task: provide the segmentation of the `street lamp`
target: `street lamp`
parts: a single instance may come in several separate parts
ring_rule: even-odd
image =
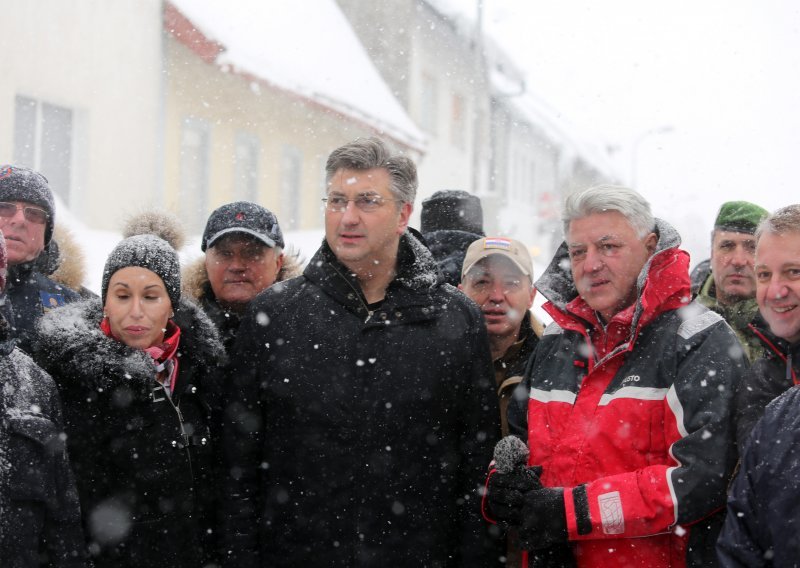
[[[674,128],[670,125],[665,125],[653,128],[644,131],[637,136],[634,140],[631,151],[631,185],[633,189],[636,189],[637,177],[637,166],[638,150],[642,141],[651,136],[665,134],[673,132]]]

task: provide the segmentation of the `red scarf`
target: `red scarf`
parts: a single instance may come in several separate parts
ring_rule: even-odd
[[[181,332],[180,328],[171,320],[168,320],[163,343],[149,347],[144,350],[153,360],[157,375],[169,377],[168,378],[171,393],[174,389],[178,373],[178,359],[176,355],[179,344]],[[121,342],[121,340],[112,333],[108,319],[103,317],[100,324],[100,328],[106,336],[116,341]]]

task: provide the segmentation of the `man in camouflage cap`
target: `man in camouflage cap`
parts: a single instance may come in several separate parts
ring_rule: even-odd
[[[754,269],[754,260],[756,243],[754,233],[759,223],[768,213],[765,209],[752,203],[744,201],[731,201],[722,204],[718,213],[712,233],[712,241],[710,265],[711,271],[698,292],[697,299],[700,303],[719,313],[734,330],[744,349],[746,355],[751,362],[762,354],[762,344],[749,325],[759,312],[755,297],[756,285]]]

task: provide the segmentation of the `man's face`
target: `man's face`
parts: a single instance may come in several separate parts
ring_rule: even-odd
[[[396,202],[390,188],[389,172],[382,167],[368,170],[339,169],[332,178],[327,193],[329,201],[325,211],[326,240],[338,259],[351,269],[376,267],[383,262],[389,262],[395,259],[400,236],[406,229],[412,208],[412,204]],[[360,198],[376,197],[383,201],[373,210],[363,211],[354,200]],[[342,204],[341,211],[331,206],[331,199],[342,200],[352,200]]]
[[[25,218],[23,207],[29,207],[42,210],[39,206],[28,202],[12,201],[12,203],[18,206],[16,212],[10,217],[0,217],[0,229],[5,236],[8,258],[8,265],[11,266],[31,261],[37,258],[44,248],[44,237],[46,224],[33,222]]]
[[[778,235],[764,232],[758,242],[755,255],[756,297],[760,312],[769,325],[774,334],[793,343],[800,341],[800,232],[794,232]]]
[[[735,303],[741,300],[754,297],[756,288],[755,277],[753,267],[755,252],[755,237],[747,233],[733,232],[721,230],[715,230],[713,235],[711,257],[711,268],[714,279],[717,299],[720,304],[727,305]]]
[[[579,295],[607,322],[618,312],[633,304],[637,297],[636,281],[641,270],[655,248],[657,237],[653,232],[641,239],[625,217],[617,211],[606,211],[571,221],[567,237],[573,278]]]
[[[283,262],[283,254],[276,254],[276,250],[249,236],[234,233],[222,238],[207,250],[205,264],[211,286],[219,304],[228,307],[240,307],[247,304],[259,293],[274,283]]]
[[[501,337],[518,336],[522,320],[527,314],[534,300],[535,292],[529,276],[524,275],[520,269],[507,257],[494,254],[476,263],[465,276],[459,287],[464,293],[480,306],[485,318],[489,335]]]

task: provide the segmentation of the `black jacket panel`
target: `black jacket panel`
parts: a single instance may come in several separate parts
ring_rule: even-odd
[[[242,324],[232,357],[231,396],[227,414],[234,419],[227,428],[228,468],[233,474],[226,504],[229,550],[254,552],[257,529],[262,559],[238,553],[236,566],[490,566],[500,554],[500,541],[489,541],[480,516],[478,494],[498,434],[497,405],[485,326],[478,308],[450,285],[442,285],[429,254],[412,236],[402,237],[396,279],[390,284],[381,307],[371,312],[355,279],[324,245],[311,261],[302,277],[277,284],[256,298]]]
[[[0,565],[9,568],[32,568],[41,566],[86,567],[84,539],[80,521],[78,497],[64,444],[61,409],[56,388],[49,376],[33,363],[29,357],[17,349],[0,357],[0,511]]]
[[[800,519],[800,389],[791,388],[768,405],[762,419],[757,422],[745,447],[740,468],[730,490],[725,525],[716,547],[722,567],[771,567],[797,566],[800,561],[800,535],[797,524]]]

